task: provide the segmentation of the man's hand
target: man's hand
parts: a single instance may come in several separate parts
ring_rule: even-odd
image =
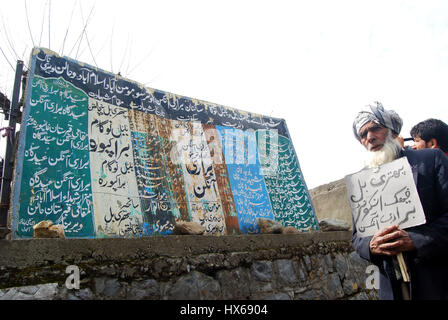
[[[370,242],[369,248],[372,254],[379,255],[384,255],[391,256],[396,255],[401,252],[414,250],[416,249],[409,235],[406,231],[399,229],[399,225],[394,225],[385,228],[375,233]]]
[[[404,148],[404,138],[401,136],[397,136],[395,139],[399,142],[402,148]]]

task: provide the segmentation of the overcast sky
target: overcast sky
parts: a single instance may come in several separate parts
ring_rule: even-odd
[[[408,138],[410,128],[419,121],[432,117],[448,122],[448,1],[280,1],[237,1],[229,0],[223,1],[51,0],[0,0],[0,90],[11,98],[16,60],[21,59],[28,65],[32,46],[42,46],[59,53],[141,83],[149,87],[252,112],[285,119],[307,184],[310,189],[342,178],[361,169],[364,150],[353,136],[352,123],[357,112],[365,105],[375,100],[381,101],[385,107],[396,110],[404,120],[402,135]],[[6,126],[8,122],[3,120],[0,127]]]

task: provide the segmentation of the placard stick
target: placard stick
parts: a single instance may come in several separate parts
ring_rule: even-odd
[[[401,252],[397,254],[397,258],[399,263],[400,269],[403,277],[403,281],[406,282],[410,282],[410,278],[408,273],[407,270],[403,255]]]

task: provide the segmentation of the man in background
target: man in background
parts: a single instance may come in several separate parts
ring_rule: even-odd
[[[402,121],[399,115],[391,110],[385,110],[381,103],[376,102],[359,112],[353,124],[354,135],[366,149],[366,167],[376,167],[402,157],[406,157],[412,169],[418,193],[426,218],[425,224],[401,230],[397,224],[387,227],[368,237],[359,237],[354,227],[352,242],[355,249],[361,257],[368,260],[378,266],[380,273],[380,284],[379,295],[380,299],[405,299],[408,293],[411,299],[448,299],[448,159],[440,149],[431,149],[415,150],[403,149],[397,139],[402,127]],[[405,260],[410,277],[410,287],[403,290],[403,282],[397,277],[395,257],[398,253],[402,253]]]
[[[420,122],[411,129],[410,133],[413,138],[414,142],[412,149],[416,150],[420,150],[426,148],[440,148],[448,157],[448,125],[440,120],[431,118]]]

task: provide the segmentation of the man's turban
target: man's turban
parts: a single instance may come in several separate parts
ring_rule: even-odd
[[[403,123],[402,119],[400,117],[395,111],[391,110],[385,110],[383,106],[380,102],[375,101],[373,105],[367,105],[366,110],[360,111],[354,121],[353,126],[353,130],[356,138],[360,141],[359,130],[367,123],[372,121],[385,127],[388,128],[398,135],[400,133]]]

